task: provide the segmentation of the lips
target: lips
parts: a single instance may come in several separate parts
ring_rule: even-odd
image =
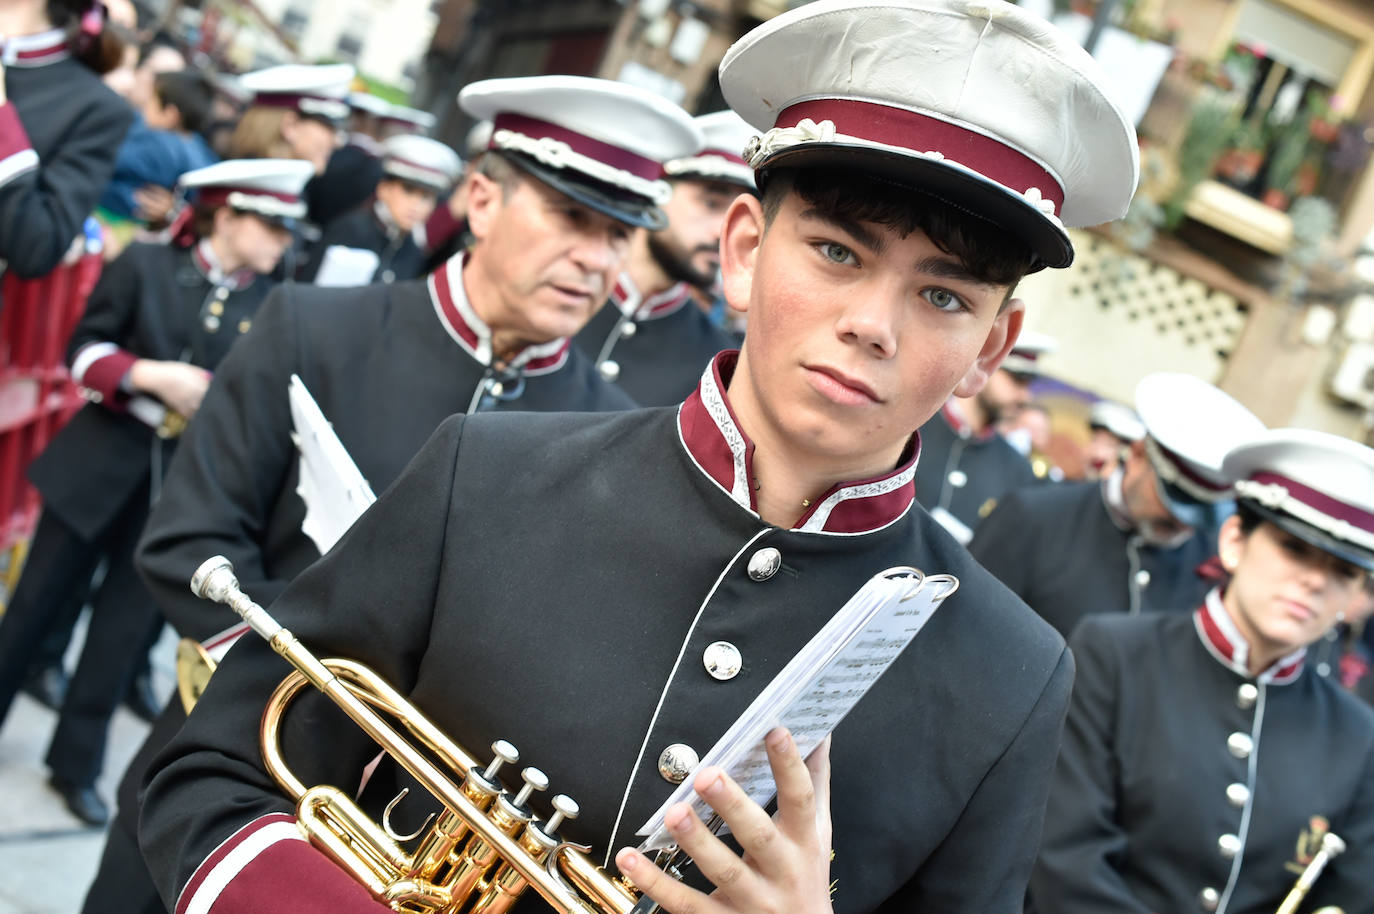
[[[866,401],[880,404],[881,399],[873,388],[863,381],[834,368],[826,366],[804,366],[812,374],[814,383],[833,398],[845,402]]]

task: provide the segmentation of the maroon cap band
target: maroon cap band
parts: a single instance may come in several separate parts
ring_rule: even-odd
[[[838,133],[915,152],[936,151],[946,158],[1020,194],[1033,187],[1039,190],[1043,199],[1053,201],[1056,215],[1063,209],[1064,191],[1059,181],[1043,166],[1024,153],[992,137],[940,119],[888,105],[848,99],[819,99],[795,104],[781,111],[774,126],[779,128],[794,127],[802,120],[831,121]]]
[[[1187,461],[1182,457],[1164,446],[1154,439],[1160,453],[1174,465],[1180,474],[1194,484],[1209,491],[1221,493],[1229,491],[1232,487],[1229,483],[1219,483],[1202,476],[1191,469]]]
[[[230,196],[236,193],[252,197],[270,197],[289,204],[298,204],[302,201],[300,196],[254,188],[244,187],[215,186],[196,190],[198,204],[203,206],[216,207],[227,205]]]
[[[385,169],[387,165],[394,164],[404,166],[407,168],[427,173],[443,181],[449,180],[449,175],[445,172],[439,169],[397,156],[385,156],[383,168]]]
[[[299,109],[300,102],[307,99],[316,101],[333,103],[346,106],[346,102],[341,99],[322,95],[307,93],[262,93],[253,95],[252,105],[259,106],[293,109]]]
[[[1374,534],[1374,514],[1370,513],[1304,485],[1282,475],[1270,472],[1257,472],[1250,477],[1250,481],[1265,485],[1278,485],[1287,490],[1289,495],[1316,511],[1335,520],[1344,522],[1368,533]]]
[[[599,141],[585,135],[542,120],[512,113],[504,113],[496,116],[493,125],[493,138],[488,147],[495,150],[501,148],[495,141],[495,134],[502,130],[507,130],[537,139],[545,137],[562,142],[579,154],[634,175],[646,181],[655,181],[660,177],[661,167],[659,162],[636,154],[621,147]]]

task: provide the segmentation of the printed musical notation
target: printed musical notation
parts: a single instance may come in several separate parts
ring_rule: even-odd
[[[776,791],[763,740],[769,731],[778,725],[787,726],[805,757],[833,730],[926,624],[940,604],[958,588],[958,579],[946,574],[926,575],[914,568],[898,567],[880,573],[868,581],[788,663],[701,760],[700,765],[721,765],[759,805],[767,805]],[[672,804],[690,800],[703,820],[709,818],[712,810],[693,793],[689,776],[636,834],[647,837],[640,848],[651,852],[673,844],[663,825],[663,816]]]

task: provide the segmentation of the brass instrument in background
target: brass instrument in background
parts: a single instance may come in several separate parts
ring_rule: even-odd
[[[1315,882],[1329,861],[1345,851],[1346,847],[1345,843],[1339,836],[1327,831],[1322,837],[1320,848],[1298,878],[1293,887],[1275,914],[1295,914]],[[1324,907],[1313,914],[1343,914],[1342,908],[1334,907]]]
[[[296,668],[274,691],[264,712],[260,731],[265,767],[296,805],[299,826],[313,844],[360,881],[377,899],[395,911],[413,914],[502,914],[531,885],[559,914],[617,914],[653,910],[652,901],[641,898],[626,879],[609,875],[586,856],[589,849],[561,840],[555,833],[560,822],[577,815],[577,804],[562,794],[553,798],[554,814],[546,823],[535,818],[526,803],[531,792],[548,787],[546,777],[533,767],[524,770],[525,787],[513,798],[494,777],[499,766],[519,759],[513,747],[501,740],[492,746],[497,758],[482,771],[476,760],[439,730],[426,716],[369,668],[349,659],[319,659],[240,590],[229,560],[217,556],[200,565],[190,587],[199,596],[229,605]],[[392,801],[378,826],[345,793],[331,786],[305,787],[284,763],[278,735],[288,703],[308,683],[321,690],[440,802],[444,810],[409,837],[394,834],[388,816],[405,792]],[[409,853],[400,843],[420,839]],[[405,733],[383,717],[383,713],[398,721]]]

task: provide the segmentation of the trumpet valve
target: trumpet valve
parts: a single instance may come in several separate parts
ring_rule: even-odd
[[[540,829],[549,839],[554,839],[558,828],[565,821],[570,821],[576,819],[580,812],[580,806],[571,798],[564,794],[559,794],[554,796],[551,802],[554,812],[547,822],[537,824]]]

